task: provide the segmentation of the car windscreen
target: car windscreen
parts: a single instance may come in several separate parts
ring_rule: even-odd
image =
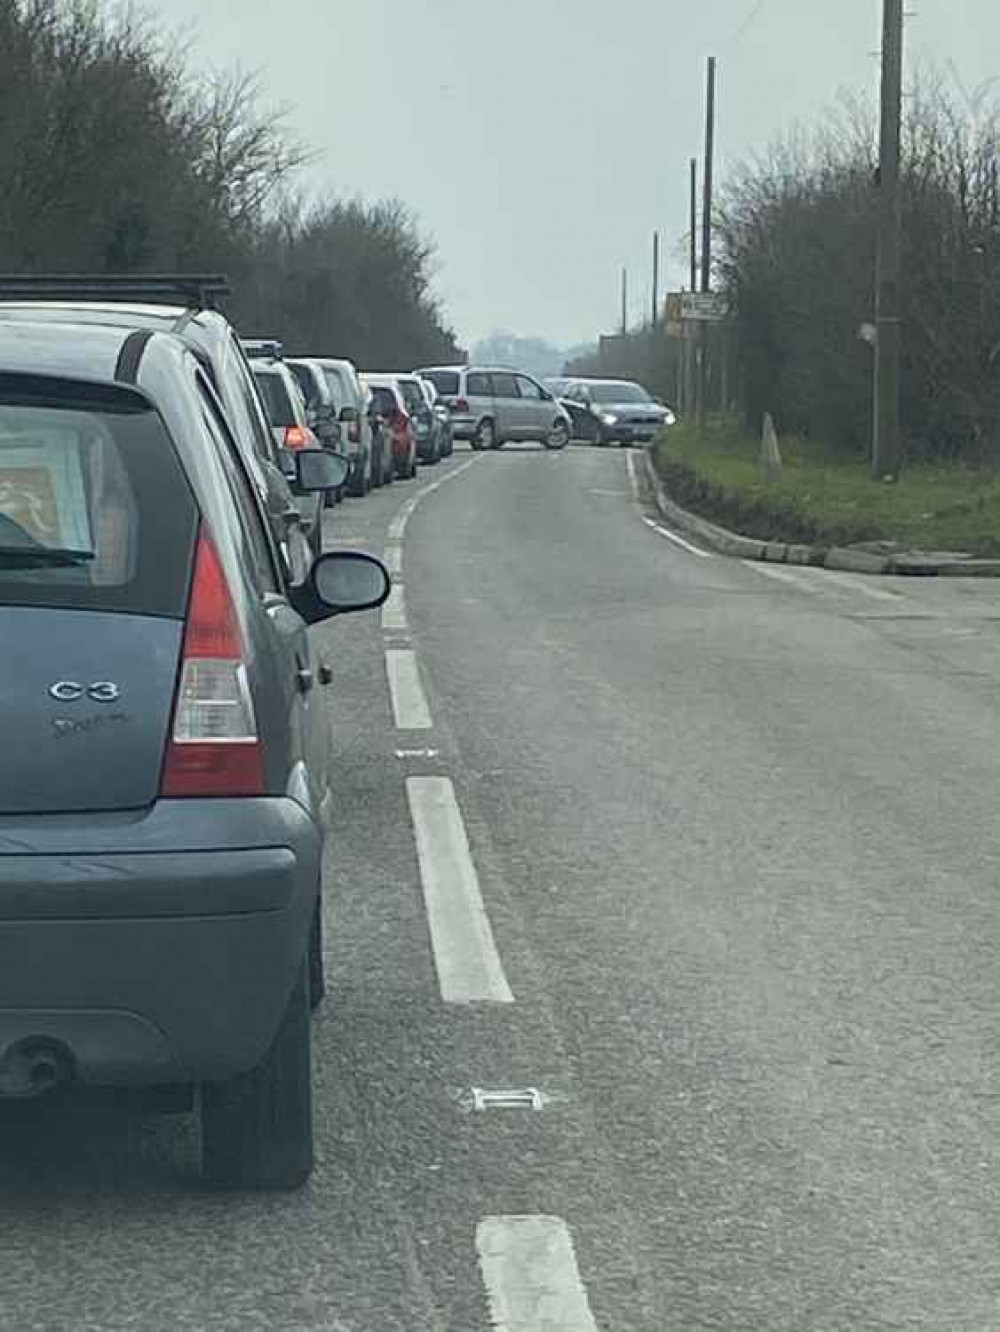
[[[254,377],[262,395],[269,418],[274,427],[289,427],[298,424],[288,389],[281,375],[274,371],[260,370],[254,368]]]
[[[191,555],[198,519],[197,507],[172,444],[160,418],[150,408],[113,402],[96,403],[76,397],[26,394],[13,377],[0,375],[0,603],[182,617],[185,611]]]
[[[628,382],[617,382],[615,383],[595,383],[588,386],[590,399],[595,403],[608,404],[620,404],[625,403],[648,404],[653,401],[649,393],[639,384]]]
[[[460,389],[460,377],[457,371],[431,370],[423,373],[422,377],[433,383],[439,394],[446,397],[459,395]]]

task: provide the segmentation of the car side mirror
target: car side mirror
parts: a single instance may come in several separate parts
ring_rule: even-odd
[[[341,454],[326,449],[304,449],[294,453],[295,480],[299,488],[306,493],[323,492],[336,490],[346,482],[350,473],[349,461]]]
[[[541,396],[544,401],[555,401],[555,395],[550,391],[542,388],[541,392]]]
[[[292,592],[293,605],[308,623],[316,623],[340,615],[376,609],[385,603],[391,591],[391,579],[384,565],[376,557],[357,551],[333,551],[321,555],[314,561],[306,583]]]
[[[346,424],[352,424],[357,423],[360,419],[360,414],[356,408],[347,404],[341,410],[339,414],[339,422]]]

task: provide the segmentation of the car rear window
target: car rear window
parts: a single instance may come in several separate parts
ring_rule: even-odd
[[[435,370],[424,373],[422,377],[433,383],[441,396],[458,396],[460,391],[460,375],[456,372]]]
[[[0,603],[116,611],[181,618],[185,612],[190,562],[199,515],[172,443],[159,417],[146,407],[25,394],[8,376],[0,375]]]
[[[329,367],[324,367],[324,374],[334,402],[339,410],[345,406],[356,405],[353,400],[355,396],[353,388],[348,381],[348,377],[339,370]]]
[[[412,414],[427,411],[427,403],[419,384],[413,380],[401,380],[398,384],[408,412]]]
[[[295,378],[304,396],[307,406],[312,407],[320,404],[320,390],[312,372],[309,367],[288,362],[288,367]]]
[[[371,389],[375,411],[379,414],[385,416],[390,416],[399,408],[395,395],[391,389],[383,386],[372,386]]]
[[[298,424],[288,389],[281,375],[276,372],[254,369],[254,376],[262,395],[269,418],[274,427],[289,427]]]

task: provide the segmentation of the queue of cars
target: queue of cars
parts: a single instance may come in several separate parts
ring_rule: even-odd
[[[216,306],[227,287],[218,277],[0,277],[0,748],[0,1097],[22,1098],[83,1084],[138,1092],[155,1107],[198,1111],[204,1177],[222,1188],[286,1189],[301,1186],[312,1170],[311,1011],[323,998],[322,866],[331,813],[330,729],[322,690],[332,678],[309,626],[384,604],[391,581],[381,561],[358,551],[323,552],[323,506],[414,474],[452,452],[455,436],[483,449],[526,438],[562,449],[573,431],[570,409],[529,375],[486,367],[435,367],[408,373],[359,373],[350,361],[322,356],[286,358],[278,341],[242,340]]]
[[[0,278],[0,781],[0,1096],[24,1098],[82,1084],[124,1089],[160,1108],[198,1110],[204,1178],[225,1188],[294,1189],[312,1171],[311,1010],[323,997],[322,865],[331,809],[330,731],[323,689],[331,678],[309,625],[383,604],[391,587],[384,565],[362,552],[322,552],[317,518],[325,499],[349,483],[351,462],[304,412],[298,383],[272,347],[251,358],[215,304],[223,283],[203,278]]]

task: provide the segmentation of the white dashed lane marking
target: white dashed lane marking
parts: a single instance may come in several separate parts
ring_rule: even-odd
[[[395,583],[388,599],[382,609],[382,615],[381,622],[383,630],[397,631],[406,631],[407,624],[404,587]]]
[[[386,547],[383,556],[383,560],[389,572],[394,578],[399,577],[402,573],[402,547],[398,544],[394,544]]]
[[[510,1004],[514,1000],[495,944],[470,849],[466,830],[451,781],[443,777],[410,777],[406,786],[417,846],[420,873],[434,959],[442,998],[448,1003],[465,1004],[483,1002]]]
[[[578,1268],[569,1229],[560,1218],[541,1215],[489,1217],[479,1223],[476,1239],[478,1254],[494,1327],[500,1332],[597,1332],[597,1327]]]
[[[386,667],[396,727],[401,730],[426,730],[432,728],[433,723],[423,688],[416,656],[412,650],[387,650],[386,655]]]

